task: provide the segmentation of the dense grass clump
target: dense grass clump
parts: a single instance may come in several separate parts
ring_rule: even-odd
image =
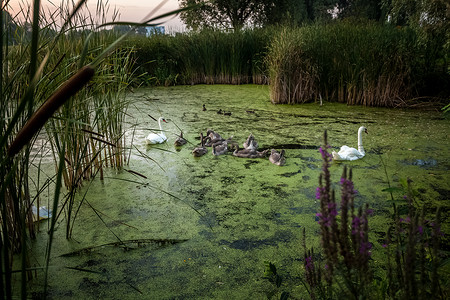
[[[205,30],[198,32],[179,33],[174,36],[157,34],[150,37],[134,36],[128,41],[129,45],[135,47],[135,59],[139,66],[137,74],[143,75],[142,79],[144,83],[162,85],[185,84],[241,84],[252,83],[261,84],[268,83],[264,65],[264,60],[268,43],[270,39],[270,31],[261,29],[233,32],[224,32],[216,30]]]
[[[422,58],[424,54],[419,42],[417,33],[411,29],[369,23],[361,24],[354,24],[350,22],[341,22],[332,24],[308,26],[296,29],[286,29],[273,41],[267,58],[271,81],[271,99],[273,103],[302,103],[315,100],[322,97],[329,101],[335,101],[351,104],[394,107],[407,105],[408,101],[419,96],[418,86],[428,74],[424,73],[429,67]]]

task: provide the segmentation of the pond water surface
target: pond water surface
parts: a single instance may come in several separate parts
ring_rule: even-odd
[[[402,178],[412,178],[414,189],[419,191],[418,201],[430,207],[443,206],[444,232],[448,234],[448,213],[450,189],[449,171],[450,167],[449,137],[450,123],[440,112],[359,107],[352,107],[340,104],[271,105],[267,86],[198,85],[163,88],[139,89],[128,96],[134,100],[129,110],[127,140],[134,143],[129,163],[125,168],[142,174],[145,178],[126,172],[109,171],[103,182],[96,180],[82,190],[91,206],[82,205],[70,242],[64,239],[64,222],[59,223],[50,267],[49,292],[53,299],[264,299],[273,286],[263,277],[264,261],[274,262],[284,278],[285,289],[297,295],[304,293],[300,280],[303,265],[302,230],[306,227],[307,245],[319,248],[319,229],[315,215],[320,207],[314,196],[322,163],[318,148],[323,142],[323,131],[328,130],[328,141],[334,151],[345,144],[356,148],[358,126],[366,126],[370,134],[364,135],[365,157],[354,162],[334,163],[330,169],[336,190],[344,164],[352,167],[355,187],[358,191],[356,206],[368,203],[375,211],[369,222],[374,255],[373,265],[384,259],[380,250],[389,221],[390,195],[382,190],[388,187],[388,179],[392,186],[399,186]],[[287,163],[282,167],[271,164],[268,159],[243,159],[230,155],[193,157],[191,151],[199,142],[199,133],[211,128],[226,137],[232,136],[241,146],[250,132],[255,136],[261,149],[286,149]],[[156,146],[145,146],[144,137],[158,124],[146,115],[163,116],[169,121],[163,127],[169,139],[167,143]],[[41,235],[34,244],[33,265],[41,265],[46,240],[44,220],[41,227]],[[173,144],[180,127],[189,142],[178,150]],[[42,290],[42,275],[32,282],[32,290]],[[129,241],[129,249],[107,245],[120,241]],[[232,115],[217,114],[219,109]],[[393,195],[399,200],[401,193]]]

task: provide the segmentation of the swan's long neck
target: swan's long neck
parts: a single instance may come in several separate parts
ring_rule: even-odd
[[[162,132],[162,129],[161,118],[162,120],[161,116],[158,120],[159,127],[161,132]]]
[[[365,153],[363,146],[362,139],[362,133],[364,132],[364,128],[362,126],[360,129],[359,127],[358,134],[358,151],[362,153]]]

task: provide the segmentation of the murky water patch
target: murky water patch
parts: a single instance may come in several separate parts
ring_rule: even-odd
[[[407,165],[411,165],[418,166],[424,168],[433,168],[438,166],[438,161],[435,159],[415,159],[413,160],[401,160],[400,163]]]
[[[53,298],[114,298],[155,299],[193,298],[238,299],[264,298],[269,283],[262,279],[265,260],[273,261],[294,286],[299,284],[297,279],[302,265],[302,229],[306,229],[308,246],[319,247],[316,213],[320,206],[314,196],[322,163],[318,149],[322,144],[323,130],[328,129],[328,141],[334,151],[342,145],[357,146],[356,129],[364,124],[370,132],[363,137],[367,156],[356,162],[331,163],[332,185],[339,201],[339,180],[344,166],[352,167],[355,186],[358,192],[355,202],[358,207],[369,203],[376,215],[369,220],[374,236],[374,250],[379,248],[391,214],[390,195],[382,191],[389,184],[399,186],[401,179],[410,177],[420,194],[420,201],[429,201],[431,207],[448,203],[449,180],[448,169],[448,143],[449,121],[434,117],[434,113],[416,111],[358,107],[326,103],[321,107],[315,104],[297,105],[271,105],[266,86],[227,86],[223,85],[138,89],[131,97],[143,100],[142,107],[131,108],[129,124],[138,124],[127,132],[127,140],[134,143],[130,164],[126,168],[146,175],[146,181],[127,172],[109,173],[104,182],[94,182],[86,196],[90,204],[103,213],[104,224],[89,207],[82,206],[75,228],[73,241],[64,240],[64,226],[60,223],[57,233],[52,264],[59,267],[50,273],[50,285]],[[243,159],[227,155],[215,157],[210,153],[200,158],[192,157],[191,151],[199,142],[199,132],[205,132],[210,127],[226,137],[230,136],[241,145],[251,132],[263,149],[286,149],[287,164],[282,167],[273,165],[266,159]],[[89,254],[67,258],[58,255],[89,247],[118,241],[111,231],[123,240],[186,240],[181,243],[155,248],[149,245],[128,251],[118,248],[106,249]],[[148,118],[148,113],[155,117],[162,115],[171,121],[163,127],[170,140],[162,145],[147,147],[142,139],[158,124]],[[189,142],[181,148],[175,148],[173,142],[180,129]],[[45,251],[45,237],[35,242],[36,252]],[[448,232],[448,210],[443,209],[443,231]],[[100,273],[81,272],[63,267],[73,266]],[[216,114],[219,109],[232,112],[230,116]],[[400,199],[403,195],[398,193],[393,196]],[[201,110],[204,103],[208,111]]]
[[[269,238],[259,239],[256,238],[252,239],[242,239],[231,242],[224,240],[220,241],[220,245],[225,245],[231,248],[240,250],[244,250],[246,251],[267,246],[277,246],[281,243],[289,243],[292,239],[292,233],[288,231],[277,231],[273,236]]]

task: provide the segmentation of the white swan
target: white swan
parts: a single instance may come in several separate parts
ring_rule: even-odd
[[[161,116],[158,120],[159,127],[160,131],[160,133],[150,133],[146,138],[146,144],[159,144],[165,142],[167,139],[166,135],[163,133],[162,128],[161,121],[162,121],[166,123],[168,122],[162,117]]]
[[[349,147],[345,145],[341,147],[339,152],[336,153],[335,151],[332,152],[332,156],[334,160],[347,160],[351,161],[356,160],[365,156],[365,153],[362,142],[362,134],[363,132],[368,133],[366,128],[362,125],[358,130],[358,149],[352,148]]]

